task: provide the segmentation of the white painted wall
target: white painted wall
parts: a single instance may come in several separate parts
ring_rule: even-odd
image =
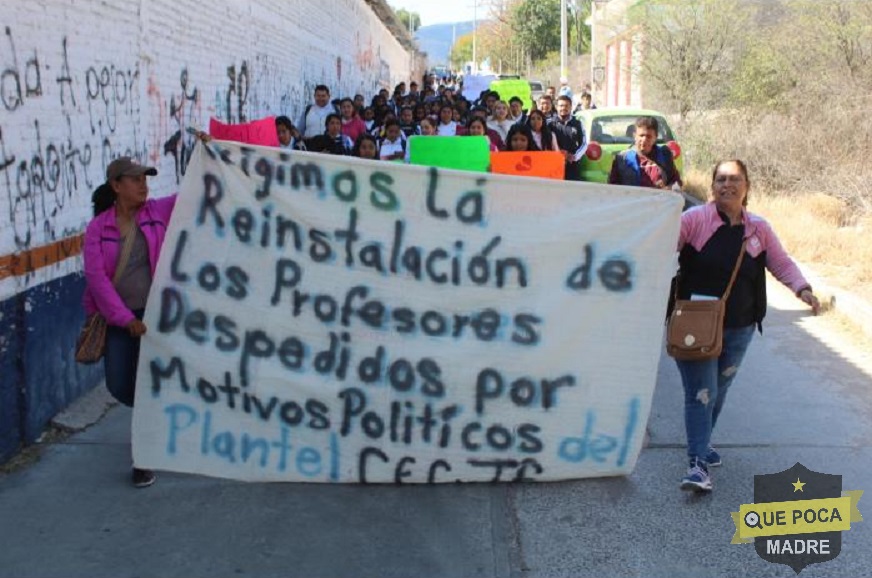
[[[186,127],[207,128],[210,116],[228,122],[242,122],[284,113],[296,121],[316,84],[325,83],[336,97],[361,93],[369,99],[376,90],[409,79],[412,58],[363,0],[240,0],[221,2],[186,0],[31,0],[5,3],[0,40],[0,257],[30,249],[82,232],[91,215],[90,193],[103,180],[107,163],[114,157],[129,154],[157,167],[160,175],[152,180],[152,195],[162,196],[175,191],[194,142]],[[30,275],[0,279],[0,299],[80,269],[80,258],[69,258],[58,265],[38,269]]]

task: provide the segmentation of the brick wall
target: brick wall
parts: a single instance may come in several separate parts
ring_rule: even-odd
[[[151,181],[152,196],[162,196],[177,190],[194,143],[186,127],[207,128],[210,116],[226,122],[242,122],[284,113],[296,121],[317,84],[327,84],[335,97],[362,93],[368,99],[379,89],[409,79],[413,58],[364,0],[243,0],[208,3],[192,0],[70,0],[53,2],[18,2],[5,4],[0,41],[0,365],[0,461],[21,443],[29,443],[56,411],[100,378],[69,363],[70,343],[80,323],[81,263],[77,244],[68,241],[81,233],[91,216],[90,193],[103,179],[106,165],[116,156],[129,155],[158,168],[160,174]],[[76,314],[58,317],[56,312],[70,309]],[[49,342],[36,344],[34,334]]]

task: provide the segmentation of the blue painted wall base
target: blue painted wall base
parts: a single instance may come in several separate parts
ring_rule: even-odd
[[[74,359],[74,345],[84,320],[81,298],[85,283],[82,274],[74,274],[33,288],[0,303],[0,463],[5,462],[23,447],[34,442],[55,415],[103,379],[102,363],[88,366],[77,364]]]

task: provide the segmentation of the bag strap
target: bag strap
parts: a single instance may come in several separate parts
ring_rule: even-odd
[[[745,252],[747,242],[747,238],[744,238],[741,246],[739,254],[730,279],[722,299],[725,303],[727,301],[736,278]]]
[[[731,277],[724,294],[720,299],[726,302],[730,294],[733,285],[737,276],[746,249],[747,239],[743,239],[743,240],[737,260],[732,272]],[[673,301],[678,301],[678,277],[674,285]]]
[[[124,242],[119,259],[116,266],[116,270],[112,282],[116,287],[126,267],[132,252],[133,243],[138,229],[138,225],[134,216],[132,224],[130,227]]]

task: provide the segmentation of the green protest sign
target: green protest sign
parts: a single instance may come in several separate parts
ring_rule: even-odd
[[[414,136],[409,139],[410,155],[410,164],[478,172],[487,172],[490,164],[490,150],[488,138],[484,136]]]
[[[528,110],[532,104],[531,95],[531,89],[529,83],[526,79],[514,78],[509,78],[492,81],[489,88],[493,91],[496,91],[499,95],[500,100],[508,103],[511,98],[516,96],[521,99],[523,109]]]

